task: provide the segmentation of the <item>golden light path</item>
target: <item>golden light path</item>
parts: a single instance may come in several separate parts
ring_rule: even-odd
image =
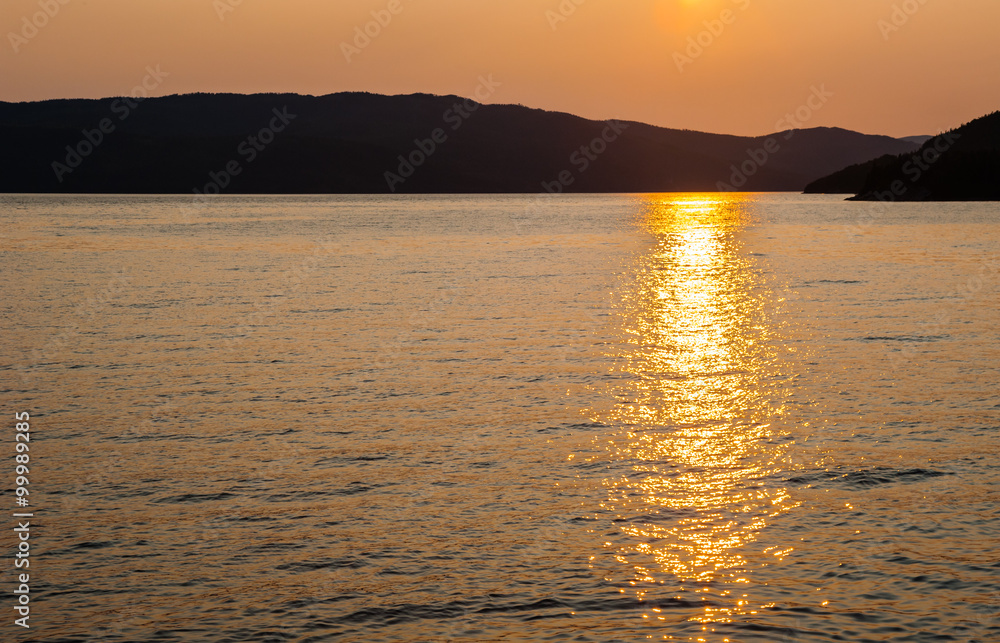
[[[609,442],[612,461],[630,465],[631,472],[605,481],[609,493],[605,508],[616,515],[622,538],[607,545],[634,576],[631,582],[638,588],[653,581],[685,585],[747,583],[747,574],[761,559],[775,561],[792,550],[781,547],[758,553],[752,547],[771,520],[795,506],[786,489],[768,482],[768,477],[784,469],[783,458],[790,443],[772,427],[783,411],[780,392],[784,380],[776,354],[776,330],[769,319],[769,291],[739,243],[752,201],[750,195],[688,194],[649,196],[640,225],[652,235],[650,247],[636,258],[633,281],[624,288],[619,310],[622,353],[613,357],[621,372],[614,395],[618,402],[600,419],[622,429]],[[744,603],[735,599],[726,608],[708,609],[694,620],[721,622],[738,613]]]

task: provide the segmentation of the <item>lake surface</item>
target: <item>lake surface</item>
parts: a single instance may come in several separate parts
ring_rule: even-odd
[[[669,194],[606,196],[224,197],[197,204],[185,197],[0,196],[3,341],[0,345],[0,402],[12,455],[14,411],[31,412],[32,630],[13,628],[12,594],[4,594],[2,640],[73,641],[1000,641],[999,527],[1000,204],[848,204],[838,197],[779,194]],[[13,560],[14,532],[4,526],[1,545]],[[13,590],[12,565],[3,564],[3,585]],[[13,507],[12,475],[5,474],[5,496]]]

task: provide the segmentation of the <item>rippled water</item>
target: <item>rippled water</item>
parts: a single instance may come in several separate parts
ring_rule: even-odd
[[[1000,641],[1000,562],[997,555],[1000,208],[994,204],[859,204],[824,196],[672,194],[562,197],[225,197],[203,206],[178,197],[0,197],[3,341],[0,345],[0,405],[12,424],[15,410],[32,414],[32,626],[29,633],[0,622],[4,640],[73,641],[638,641]],[[13,551],[12,531],[4,527],[4,551]]]

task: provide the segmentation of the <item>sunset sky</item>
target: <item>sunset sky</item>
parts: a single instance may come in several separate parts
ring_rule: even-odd
[[[293,92],[318,95],[354,89],[393,94],[420,92],[471,95],[483,74],[502,84],[488,102],[515,103],[590,117],[639,120],[663,126],[755,136],[773,131],[783,116],[804,104],[816,86],[834,95],[803,126],[835,126],[896,136],[936,133],[1000,108],[1000,1],[984,0],[464,0],[4,0],[0,19],[4,40],[0,62],[0,100],[15,101],[128,94],[157,65],[166,75],[153,95],[195,92]],[[373,21],[374,10],[387,22],[369,42],[355,40],[356,30]]]

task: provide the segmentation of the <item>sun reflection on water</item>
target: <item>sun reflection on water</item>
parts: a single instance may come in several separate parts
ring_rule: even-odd
[[[775,349],[777,329],[769,315],[766,283],[740,246],[740,233],[749,215],[750,195],[690,195],[649,196],[640,225],[651,234],[651,245],[635,259],[634,278],[620,296],[620,354],[613,356],[620,370],[614,395],[618,403],[600,418],[621,429],[608,442],[612,459],[625,474],[604,480],[609,492],[605,508],[615,515],[621,536],[608,545],[638,583],[667,582],[695,585],[714,582],[743,582],[762,553],[774,561],[787,555],[792,548],[775,548],[759,553],[752,547],[772,519],[796,506],[786,489],[771,481],[786,468],[784,460],[791,442],[774,425],[783,412],[781,390],[783,379]],[[746,603],[737,601],[730,608],[706,609],[703,621],[724,621]]]

